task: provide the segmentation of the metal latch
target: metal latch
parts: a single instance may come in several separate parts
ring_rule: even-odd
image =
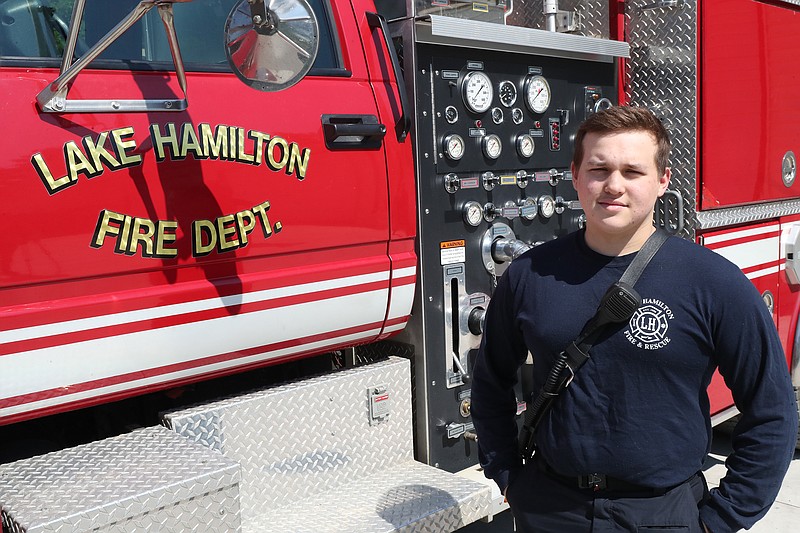
[[[648,10],[664,8],[676,8],[683,9],[686,4],[686,0],[660,0],[646,5],[639,8],[642,10]]]
[[[371,426],[377,425],[387,420],[390,413],[390,397],[386,386],[377,386],[368,388],[369,412],[369,422]]]

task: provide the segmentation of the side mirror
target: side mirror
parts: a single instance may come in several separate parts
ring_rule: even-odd
[[[306,0],[242,0],[232,10],[227,19],[225,27],[225,51],[229,64],[241,81],[257,90],[272,92],[287,89],[301,80],[311,68],[317,55],[319,42],[319,31],[316,16]]]

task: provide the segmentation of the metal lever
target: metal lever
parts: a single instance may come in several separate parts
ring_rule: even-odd
[[[685,7],[685,0],[660,0],[646,5],[639,8],[642,10],[649,10],[663,8],[681,8],[681,9]]]

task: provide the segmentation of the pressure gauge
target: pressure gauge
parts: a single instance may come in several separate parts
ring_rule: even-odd
[[[502,143],[498,135],[494,134],[489,134],[483,138],[482,147],[483,145],[483,152],[486,157],[492,159],[497,159],[500,157],[502,150]]]
[[[539,210],[542,217],[548,219],[554,215],[555,209],[555,202],[552,196],[548,195],[542,195],[538,200]]]
[[[524,118],[523,111],[519,108],[514,108],[513,107],[511,117],[512,115],[512,120],[514,124],[521,124]]]
[[[512,81],[505,80],[500,83],[498,93],[499,99],[501,104],[506,107],[510,107],[516,102],[517,96],[517,90],[516,86]]]
[[[525,85],[525,97],[526,103],[530,110],[535,113],[544,113],[550,105],[551,99],[551,94],[550,87],[546,79],[538,74],[527,78]]]
[[[477,201],[468,201],[463,206],[463,218],[466,224],[473,227],[477,227],[483,220],[483,208]]]
[[[462,97],[467,108],[476,113],[482,113],[488,110],[491,105],[493,97],[493,89],[491,81],[487,75],[480,71],[470,71],[464,78],[462,85]]]
[[[516,141],[516,145],[517,151],[520,156],[524,158],[529,158],[533,155],[535,148],[534,140],[532,136],[528,133],[517,136]]]
[[[538,211],[538,207],[536,199],[530,197],[526,197],[526,198],[518,200],[518,204],[520,209],[520,216],[524,219],[529,220],[533,220],[537,215]]]
[[[444,115],[447,122],[451,124],[457,122],[458,118],[458,113],[457,109],[453,106],[447,106],[444,112]]]
[[[494,107],[491,111],[491,116],[494,123],[498,125],[502,123],[504,118],[504,114],[502,109],[498,107]]]
[[[457,134],[449,134],[444,139],[444,152],[447,157],[452,160],[460,160],[464,153],[465,147],[463,138]]]

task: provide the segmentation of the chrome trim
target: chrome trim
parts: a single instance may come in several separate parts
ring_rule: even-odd
[[[751,222],[755,222],[792,215],[800,214],[800,200],[794,199],[788,200],[728,208],[703,211],[697,211],[697,217],[698,229],[704,230]]]
[[[188,106],[186,95],[186,77],[173,22],[172,3],[188,2],[192,0],[141,0],[135,8],[81,57],[78,61],[72,63],[76,41],[83,13],[83,1],[79,1],[74,6],[70,30],[62,59],[61,72],[59,76],[37,95],[36,99],[42,111],[49,113],[129,112],[168,111],[184,111]],[[68,100],[67,95],[70,83],[85,68],[125,32],[154,7],[158,8],[169,42],[179,84],[184,94],[184,99],[127,100]]]
[[[610,62],[619,57],[630,58],[630,45],[624,42],[567,34],[514,26],[504,26],[493,23],[435,15],[431,15],[416,22],[416,41],[420,43],[466,47],[509,52],[514,52],[604,62]]]
[[[711,417],[711,423],[712,427],[716,426],[740,414],[740,411],[734,406],[732,406],[712,416]]]

